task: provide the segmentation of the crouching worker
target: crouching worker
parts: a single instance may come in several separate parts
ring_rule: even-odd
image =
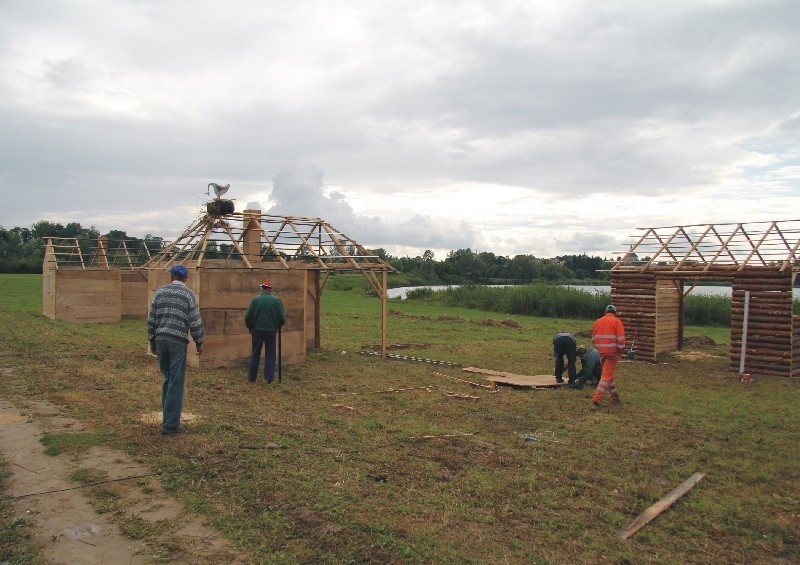
[[[577,356],[581,361],[582,368],[576,373],[576,382],[578,387],[581,388],[588,382],[596,387],[601,377],[602,365],[600,355],[596,349],[590,347],[578,346],[576,352]]]
[[[557,383],[563,383],[563,372],[565,371],[564,358],[567,360],[566,369],[568,373],[568,383],[570,387],[575,387],[576,369],[575,363],[576,357],[576,348],[577,344],[573,334],[566,332],[560,332],[555,335],[553,339],[553,355],[555,362],[554,374]]]

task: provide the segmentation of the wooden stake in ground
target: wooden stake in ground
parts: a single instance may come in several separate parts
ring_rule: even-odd
[[[665,510],[671,506],[681,497],[700,481],[704,478],[704,473],[695,473],[666,496],[650,507],[640,515],[624,530],[619,533],[618,537],[623,540],[626,540]]]

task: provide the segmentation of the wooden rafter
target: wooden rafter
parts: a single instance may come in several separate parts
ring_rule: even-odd
[[[657,228],[639,228],[645,231],[635,242],[612,269],[643,270],[668,267],[676,271],[708,272],[716,266],[724,265],[740,271],[749,268],[769,268],[773,266],[780,270],[800,268],[798,257],[800,246],[800,220],[764,222],[661,227]]]

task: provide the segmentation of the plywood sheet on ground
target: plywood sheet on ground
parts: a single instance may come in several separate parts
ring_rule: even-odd
[[[562,383],[556,383],[554,375],[522,375],[511,373],[473,367],[466,367],[462,371],[483,375],[485,379],[497,385],[502,385],[527,388],[556,388],[566,386],[566,382]]]

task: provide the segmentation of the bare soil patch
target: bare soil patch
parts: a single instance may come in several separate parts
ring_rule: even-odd
[[[144,465],[134,462],[123,453],[103,446],[95,446],[77,455],[46,455],[41,440],[44,434],[83,432],[80,422],[62,415],[57,407],[41,400],[18,405],[0,399],[0,452],[11,470],[10,489],[4,494],[12,499],[15,515],[33,527],[36,542],[43,547],[41,556],[47,563],[152,563],[156,562],[205,563],[248,563],[247,559],[200,517],[190,512],[178,501],[167,496],[150,470]],[[72,479],[76,471],[103,479],[83,485]],[[154,428],[154,441],[173,441],[179,438],[160,436],[157,424]],[[149,413],[142,419],[153,419]],[[160,425],[160,412],[156,421]]]

